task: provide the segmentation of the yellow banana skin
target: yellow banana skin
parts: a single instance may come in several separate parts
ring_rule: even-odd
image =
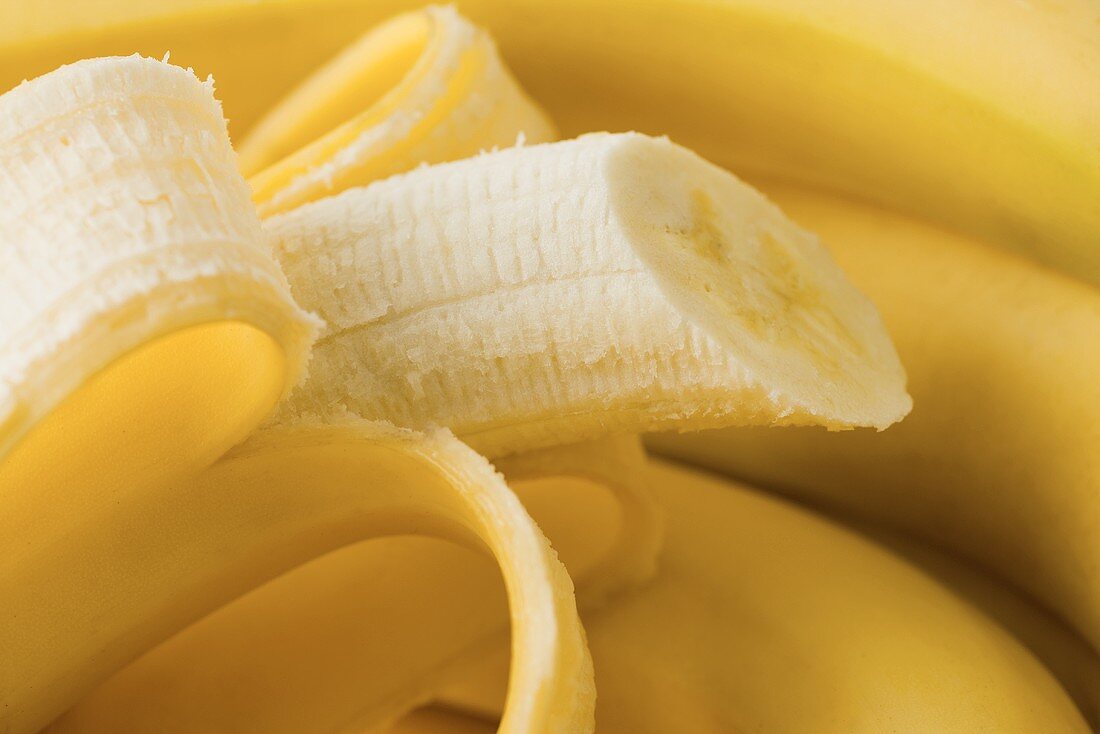
[[[6,611],[23,622],[0,629],[5,657],[0,686],[7,707],[5,723],[13,732],[35,731],[78,699],[90,686],[164,638],[257,585],[326,552],[373,536],[420,534],[489,549],[501,565],[511,607],[518,612],[512,634],[522,664],[513,672],[517,701],[502,723],[502,731],[583,731],[591,728],[591,670],[567,575],[517,499],[484,460],[448,435],[424,436],[358,420],[344,425],[308,425],[270,429],[257,435],[199,477],[99,502],[74,488],[59,500],[51,517],[34,517],[4,504],[4,562],[0,575]],[[419,703],[419,688],[381,690],[359,713],[362,726],[379,725]],[[216,709],[189,710],[179,721],[197,731],[227,724]],[[34,613],[44,607],[65,611],[61,618]],[[30,529],[36,543],[19,542]]]
[[[1095,282],[1100,282],[1100,213],[1094,203],[1100,187],[1100,150],[1094,133],[1100,126],[1100,38],[1094,31],[1100,11],[1090,0],[1046,0],[1021,4],[978,0],[883,4],[869,0],[850,0],[838,6],[805,0],[627,1],[480,0],[462,4],[462,11],[497,35],[508,63],[569,136],[591,129],[632,129],[669,134],[720,164],[831,188],[950,224]],[[285,90],[375,22],[419,3],[399,1],[360,3],[347,0],[185,0],[152,8],[120,1],[93,3],[88,14],[51,13],[46,5],[5,7],[0,38],[0,87],[81,56],[140,51],[158,56],[168,49],[203,74],[215,71],[238,133],[243,133]]]
[[[657,460],[652,462],[652,489],[667,517],[666,539],[656,580],[583,618],[598,677],[597,730],[604,733],[688,731],[697,732],[762,731],[781,733],[976,732],[1089,732],[1088,725],[1050,672],[1002,628],[915,567],[848,530],[776,498],[735,483]],[[448,703],[490,715],[499,709],[507,661],[503,658],[459,675],[443,697]]]
[[[857,525],[856,529],[920,567],[992,618],[1031,650],[1064,686],[1093,730],[1100,730],[1100,656],[1088,642],[1059,619],[1014,588],[967,562],[912,539],[867,525]]]
[[[751,429],[657,439],[654,445],[662,452],[736,475],[843,514],[904,532],[969,559],[1023,589],[1057,613],[1095,646],[1100,646],[1100,507],[1096,500],[1100,474],[1100,390],[1094,366],[1100,361],[1100,297],[1094,289],[973,241],[873,208],[794,188],[771,185],[765,189],[796,221],[819,232],[846,270],[880,308],[907,368],[916,408],[906,422],[887,432],[839,434],[794,430],[764,434]]]
[[[539,143],[556,139],[556,131],[544,114],[525,94],[500,59],[491,37],[458,15],[453,8],[433,7],[395,17],[369,32],[316,72],[266,114],[239,146],[242,170],[248,175],[261,216],[287,211],[298,205],[428,163],[455,160],[520,142]]]
[[[500,639],[508,618],[508,603],[497,566],[485,553],[428,537],[396,537],[354,544],[303,565],[221,608],[149,652],[89,695],[51,726],[50,732],[133,734],[177,727],[192,732],[224,727],[237,732],[377,731],[377,724],[431,699],[444,682],[476,664],[489,651],[508,644]],[[509,475],[508,482],[545,530],[556,533],[555,550],[576,580],[578,596],[590,605],[607,601],[609,562],[626,554],[614,531],[626,527],[628,506],[619,493],[588,480],[573,485],[518,457],[520,477]],[[618,468],[633,480],[649,473],[632,460]],[[585,450],[562,452],[568,459],[587,455]],[[311,469],[319,477],[329,477],[317,463]],[[340,460],[342,473],[352,468],[350,460]],[[637,547],[643,559],[649,549]],[[607,446],[625,452],[629,447]]]

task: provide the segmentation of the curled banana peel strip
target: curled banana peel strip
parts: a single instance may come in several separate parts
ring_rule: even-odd
[[[265,216],[288,210],[312,200],[414,168],[423,163],[435,163],[472,156],[481,151],[514,145],[519,138],[536,144],[557,138],[555,129],[540,109],[529,99],[501,60],[491,37],[449,7],[434,7],[401,15],[372,30],[308,78],[260,121],[241,144],[241,165],[252,186],[259,211]]]
[[[299,564],[370,537],[411,534],[446,539],[492,552],[507,590],[516,653],[511,674],[515,695],[502,719],[501,731],[590,731],[593,699],[591,669],[566,572],[518,500],[487,462],[447,434],[425,436],[356,420],[345,425],[281,427],[263,430],[199,476],[93,515],[81,536],[70,533],[58,554],[37,563],[23,556],[18,567],[26,577],[6,597],[13,612],[29,617],[46,597],[67,611],[64,624],[21,625],[18,639],[4,642],[23,660],[36,661],[48,650],[55,668],[46,676],[4,686],[42,687],[52,695],[61,670],[80,670],[90,648],[106,647],[111,657],[143,652],[164,636]],[[228,728],[237,731],[299,731],[310,728],[370,731],[421,703],[426,695],[422,658],[434,661],[453,645],[430,625],[417,628],[415,604],[394,611],[413,616],[402,625],[391,613],[352,618],[361,631],[367,620],[394,623],[394,641],[386,630],[363,630],[378,637],[373,662],[392,666],[372,669],[374,688],[345,688],[331,672],[318,681],[294,676],[295,658],[275,659],[277,679],[310,687],[298,696],[317,696],[324,707],[301,710],[258,688],[259,700],[250,700],[248,685],[227,684],[244,698],[221,696],[219,654],[232,669],[240,644],[214,648],[214,655],[194,655],[192,644],[169,646],[170,664],[190,663],[177,670],[143,658],[56,722],[54,731],[148,731],[171,725],[194,731]],[[386,571],[345,554],[357,571],[374,571],[360,577],[364,592],[380,603],[397,602],[418,584],[418,564],[397,564],[398,576],[375,585],[369,582]],[[239,609],[258,604],[277,615],[288,604],[311,601],[296,595],[280,598],[276,581],[275,593],[236,601]],[[110,547],[119,536],[135,543],[124,556]],[[65,568],[75,581],[58,590],[58,568]],[[355,575],[344,575],[342,592],[349,597]],[[198,626],[218,630],[216,614]],[[401,552],[381,559],[402,561]],[[196,695],[211,705],[195,706]],[[277,639],[265,640],[276,651]]]
[[[38,730],[104,678],[165,637],[272,576],[340,545],[376,535],[416,531],[481,544],[499,560],[514,616],[516,705],[502,726],[509,731],[585,731],[591,728],[591,670],[567,575],[518,501],[484,460],[446,434],[423,436],[364,422],[270,428],[205,471],[197,472],[251,430],[300,374],[314,322],[290,300],[282,274],[260,245],[259,229],[209,86],[166,64],[135,57],[85,61],[22,87],[0,100],[4,155],[11,159],[2,234],[13,261],[4,269],[6,322],[51,347],[24,365],[13,351],[4,365],[5,399],[19,400],[4,436],[20,443],[2,456],[0,586],[9,623],[2,628],[0,684],[5,730]],[[34,388],[40,374],[70,375],[53,394]],[[57,181],[54,191],[38,197],[42,180]],[[85,339],[99,351],[75,349]]]
[[[616,599],[615,604],[585,616],[584,622],[597,673],[599,732],[742,731],[849,733],[956,731],[1036,732],[1041,731],[1089,732],[1089,728],[1059,683],[1025,648],[999,626],[914,567],[847,530],[794,506],[734,483],[655,460],[651,462],[653,492],[667,514],[667,532],[658,575],[648,585]],[[489,715],[499,711],[508,659],[502,654],[457,677],[441,695],[448,705]],[[912,624],[914,610],[919,610],[921,625]]]
[[[504,631],[510,604],[501,591],[500,570],[485,554],[420,536],[376,540],[349,546],[289,572],[214,612],[128,666],[53,724],[52,732],[149,732],[173,726],[196,732],[224,726],[240,732],[371,731],[400,713],[431,701],[444,683],[477,664],[486,655],[509,647]],[[506,475],[517,497],[539,517],[539,527],[556,535],[554,548],[577,582],[581,604],[593,605],[591,590],[606,591],[609,584],[636,583],[636,566],[627,565],[623,541],[609,550],[607,537],[616,526],[629,527],[628,518],[620,516],[615,494],[645,486],[633,480],[617,490],[595,481],[597,469],[578,467],[577,484],[562,483],[560,467],[521,466],[519,475]],[[637,439],[606,441],[607,450],[625,452],[622,470],[636,472]],[[327,476],[325,467],[312,460],[302,471],[308,476]],[[598,448],[595,442],[581,451],[568,450],[563,457],[573,461]],[[614,454],[593,465],[611,470]],[[349,473],[347,457],[337,460],[340,474]],[[512,657],[520,662],[525,651],[517,646]],[[639,542],[639,557],[653,561]],[[283,460],[274,452],[263,461]],[[546,450],[537,461],[551,457],[553,450]],[[362,471],[373,470],[376,464],[365,463]]]

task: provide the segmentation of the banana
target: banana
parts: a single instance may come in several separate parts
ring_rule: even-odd
[[[0,482],[8,502],[47,502],[76,481],[110,490],[120,483],[152,483],[200,469],[247,435],[298,381],[319,323],[293,303],[284,276],[264,248],[259,223],[227,138],[224,119],[210,89],[186,71],[148,59],[133,57],[89,61],[63,68],[0,97],[0,453]]]
[[[1100,297],[1093,289],[967,239],[877,209],[794,188],[772,185],[766,189],[798,222],[819,232],[852,277],[880,307],[909,371],[917,409],[904,423],[885,433],[836,435],[797,430],[765,434],[748,429],[661,439],[654,444],[659,451],[739,476],[848,516],[901,531],[970,560],[1030,593],[1100,648],[1100,506],[1095,499],[1100,476],[1100,388],[1094,367],[1100,360]]]
[[[1060,681],[1094,731],[1100,731],[1100,656],[1091,645],[1052,614],[1008,585],[956,557],[909,538],[868,525],[855,525],[858,530],[924,570],[996,621],[1026,646]]]
[[[421,435],[349,418],[335,425],[305,421],[266,430],[209,469],[205,468],[257,425],[300,376],[317,323],[292,301],[285,278],[267,250],[211,89],[183,70],[148,59],[131,57],[85,61],[28,83],[0,98],[0,152],[5,162],[0,212],[4,338],[0,376],[8,416],[0,449],[0,590],[7,622],[0,629],[0,729],[35,732],[106,677],[167,636],[280,572],[354,540],[416,531],[489,549],[501,567],[513,616],[513,638],[523,662],[516,672],[516,703],[502,724],[505,731],[590,731],[593,700],[590,666],[568,576],[514,495],[483,459],[448,435]],[[360,712],[366,723],[392,719],[415,705],[413,689],[378,691],[374,710]]]
[[[874,309],[850,287],[817,242],[734,177],[666,141],[635,135],[602,135],[553,146],[534,146],[406,174],[269,220],[269,251],[263,248],[225,132],[225,124],[206,84],[163,63],[135,57],[87,61],[30,83],[0,100],[11,133],[0,150],[18,163],[7,216],[13,253],[27,250],[22,235],[43,231],[40,259],[89,239],[95,266],[155,264],[145,278],[125,278],[143,289],[117,293],[92,269],[93,310],[53,297],[83,321],[72,327],[98,347],[94,318],[123,323],[132,310],[147,315],[109,369],[47,349],[35,372],[76,364],[69,394],[33,413],[0,464],[15,490],[0,498],[0,593],[15,624],[0,630],[0,687],[7,730],[35,731],[156,643],[287,570],[362,539],[412,533],[488,548],[505,579],[515,656],[502,732],[589,731],[592,726],[592,673],[569,578],[518,501],[486,463],[433,425],[454,424],[495,457],[539,449],[542,453],[508,459],[517,475],[534,481],[550,472],[609,487],[622,506],[619,520],[597,523],[588,568],[595,602],[651,572],[660,526],[627,474],[612,480],[615,462],[640,456],[629,438],[614,444],[605,466],[580,467],[577,449],[560,444],[652,428],[754,422],[888,425],[909,410],[903,373]],[[421,633],[406,625],[408,666],[350,709],[326,708],[330,725],[376,730],[423,703],[432,683],[450,668],[437,655],[449,640],[452,667],[478,653],[469,637]],[[235,327],[220,337],[247,350],[214,355],[213,378],[248,377],[216,394],[227,406],[203,402],[164,423],[204,441],[178,459],[172,439],[150,416],[194,398],[188,382],[210,359],[208,322]],[[484,304],[527,310],[528,325],[547,312],[547,296],[572,289],[583,296],[532,341],[522,322],[508,321],[485,341],[429,339],[425,330],[451,317],[470,331],[489,325]],[[107,717],[107,731],[164,729],[163,708],[132,706],[119,726],[110,682],[56,724],[89,732]],[[317,322],[290,299],[281,266],[295,298],[330,319],[307,380],[295,389],[268,427],[206,469],[231,440],[245,435],[299,375]],[[189,707],[169,720],[202,731],[225,723],[274,731],[304,723],[274,705],[261,715]],[[417,390],[388,403],[340,349],[362,349],[366,333],[392,341],[368,355],[385,380],[413,378]],[[466,201],[464,228],[410,233],[398,217],[389,228],[358,214],[445,211]],[[196,359],[180,363],[159,337],[180,313],[158,302],[159,289],[172,285],[183,314],[196,297],[199,329],[181,331]],[[53,170],[85,172],[64,151],[75,141],[97,187],[42,188],[39,178]],[[480,275],[470,267],[471,286],[435,278],[439,253],[494,266]],[[384,284],[381,303],[362,297],[376,287],[356,261],[372,257],[399,268],[404,279]],[[282,307],[265,321],[232,300],[238,289]],[[246,338],[252,317],[265,327],[266,352]],[[361,235],[371,225],[393,252],[372,251]],[[328,257],[357,263],[352,280],[328,267]],[[362,420],[358,414],[425,429],[411,433]],[[226,277],[237,257],[258,284]],[[400,359],[430,366],[423,378],[400,368]],[[14,367],[1,375],[20,390],[29,380]],[[509,222],[520,239],[482,236]],[[517,213],[534,200],[546,209],[532,220]],[[206,436],[211,419],[223,419],[233,430]],[[28,327],[44,331],[45,318],[29,307]],[[328,227],[316,215],[351,207]],[[50,273],[34,260],[16,275]],[[484,638],[495,616],[475,613]],[[470,395],[493,394],[492,414]],[[560,215],[580,197],[591,208]],[[447,378],[433,395],[431,369]],[[19,208],[35,189],[45,196]],[[212,257],[193,264],[191,249]],[[531,187],[522,175],[542,170]]]
[[[266,222],[274,252],[285,269],[297,300],[355,339],[346,345],[323,334],[306,381],[284,404],[276,421],[335,420],[350,412],[412,426],[439,423],[460,426],[483,407],[465,396],[493,393],[522,407],[515,421],[505,407],[488,403],[487,421],[505,419],[510,426],[491,442],[469,427],[462,434],[495,457],[598,436],[607,417],[578,399],[560,400],[570,369],[595,369],[571,354],[577,334],[605,336],[586,348],[617,356],[601,384],[612,407],[628,405],[614,427],[633,432],[657,425],[693,426],[696,422],[817,420],[842,427],[859,412],[892,420],[909,407],[901,371],[873,311],[845,282],[810,235],[788,228],[780,213],[731,176],[667,142],[636,135],[603,135],[567,143],[510,150],[418,171],[318,202]],[[293,624],[285,617],[242,623],[248,609],[303,610],[287,600],[313,601],[317,592],[302,593],[289,581],[235,611],[227,608],[132,667],[61,721],[69,731],[156,731],[167,721],[188,721],[196,729],[208,728],[227,714],[219,707],[194,708],[213,676],[196,662],[227,655],[216,668],[240,685],[239,663],[264,657],[255,640],[308,640],[308,624]],[[426,623],[405,628],[417,643],[381,650],[419,663],[407,680],[419,682],[388,707],[361,702],[362,691],[379,690],[371,674],[395,669],[390,659],[339,656],[358,647],[299,643],[295,660],[319,661],[302,667],[305,681],[330,680],[310,673],[331,662],[359,696],[317,709],[310,685],[276,687],[261,675],[258,688],[280,695],[245,697],[260,708],[237,707],[234,727],[276,731],[297,721],[379,723],[423,702],[434,671],[446,672],[425,650],[442,650],[461,663],[467,653],[444,646]],[[507,309],[550,313],[551,297],[567,306],[561,329],[532,337],[515,320],[504,323],[486,354],[523,379],[504,380],[478,365],[468,347],[447,340],[459,331],[393,331],[388,344],[372,331],[370,318],[400,312],[420,316],[442,306],[471,333],[485,335],[480,323]],[[438,373],[451,381],[438,393],[421,393],[407,403],[379,403],[366,374],[385,374],[413,349],[436,362]],[[508,228],[508,213],[534,197],[551,212],[579,196],[598,208],[574,215],[565,229],[553,215]],[[442,237],[432,227],[412,235],[385,225],[412,220],[397,207],[411,207],[413,213],[454,210],[447,193],[468,208],[468,221],[455,213]],[[553,473],[599,478],[594,469],[569,468],[549,447],[546,453],[508,458],[512,471],[528,477]],[[618,288],[601,283],[593,293],[611,304],[600,308],[561,297],[546,285],[572,287],[587,268],[596,275],[626,276]],[[496,266],[462,273],[432,290],[441,255],[459,264],[478,251]],[[588,556],[608,559],[596,578],[649,574],[653,562],[630,568],[613,540],[609,551]],[[534,167],[560,171],[556,179],[547,175],[535,191],[504,193]],[[653,547],[646,522],[627,524],[626,547]],[[708,403],[672,389],[694,380],[724,400]],[[560,510],[547,526],[564,525],[561,484],[541,504]],[[680,363],[666,360],[683,334],[701,348],[687,352]],[[216,645],[241,629],[269,631],[227,648]],[[347,369],[350,349],[363,344],[381,345],[354,361],[370,369]],[[494,281],[520,253],[536,266],[519,266],[511,281]],[[634,325],[624,331],[644,348],[616,340],[607,320]],[[336,473],[305,464],[304,472],[322,482]],[[535,371],[543,355],[556,355],[564,363]],[[420,587],[401,577],[403,586],[390,592],[397,598]],[[745,378],[746,364],[766,382],[758,387]],[[732,314],[731,329],[715,329],[719,317]],[[645,330],[655,320],[672,324],[669,331]],[[174,680],[174,690],[165,693],[156,680]],[[736,262],[746,274],[726,281]],[[599,537],[603,524],[575,538]],[[485,298],[500,298],[483,317]],[[491,202],[474,198],[481,191],[493,192]],[[260,669],[279,672],[287,665],[271,664]],[[395,266],[371,262],[392,256]],[[362,624],[363,615],[350,614],[351,624]],[[329,621],[324,630],[348,630]],[[399,214],[377,218],[391,206]],[[638,185],[654,180],[656,192]],[[333,395],[332,404],[311,396]],[[485,587],[465,584],[466,594]],[[436,410],[423,418],[412,410]],[[635,216],[645,206],[650,220]],[[641,375],[635,384],[620,375]]]
[[[668,518],[666,542],[656,581],[585,617],[585,625],[597,672],[599,732],[735,731],[800,732],[999,732],[1086,732],[1090,730],[1061,686],[1027,650],[992,621],[909,564],[846,529],[763,493],[655,460],[653,489]],[[506,656],[461,673],[442,695],[449,704],[489,714],[499,710]]]
[[[511,146],[518,138],[535,144],[556,139],[556,132],[543,113],[529,100],[501,61],[491,38],[449,8],[431,7],[423,11],[401,15],[373,29],[308,78],[258,122],[240,146],[242,170],[250,177],[259,211],[264,216],[288,210],[318,198],[408,170],[420,165],[468,157],[483,150]]]
[[[511,68],[569,136],[596,129],[637,129],[668,134],[716,162],[738,170],[812,184],[885,204],[961,229],[1091,281],[1100,283],[1100,212],[1094,203],[1100,187],[1100,153],[1095,132],[1100,126],[1100,37],[1095,31],[1100,13],[1094,0],[1032,0],[1028,2],[953,0],[884,4],[871,0],[824,4],[813,0],[678,0],[475,0],[463,4],[464,12],[494,33]],[[8,5],[0,11],[0,89],[77,57],[138,51],[157,56],[168,50],[203,74],[216,71],[237,134],[243,134],[288,89],[374,23],[392,13],[420,5],[412,0],[358,3],[339,0],[183,0],[154,6],[134,0],[105,0],[53,13],[51,1]]]
[[[264,222],[270,243],[299,303],[326,319],[308,379],[280,408],[280,414],[338,415],[345,411],[414,428],[443,424],[489,458],[615,433],[749,423],[889,426],[910,410],[904,373],[874,309],[848,284],[819,242],[737,178],[668,141],[635,134],[594,134],[571,141],[517,148],[417,170],[304,206]]]

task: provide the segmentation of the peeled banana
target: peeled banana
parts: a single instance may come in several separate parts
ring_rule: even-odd
[[[203,469],[256,425],[302,373],[309,340],[318,323],[291,300],[281,270],[262,245],[259,226],[209,85],[165,63],[132,57],[85,61],[29,83],[0,98],[1,152],[6,161],[0,235],[7,257],[3,305],[12,346],[0,373],[12,411],[0,460],[0,591],[9,623],[0,628],[0,697],[5,731],[35,731],[149,647],[255,585],[310,558],[360,538],[413,531],[486,546],[500,562],[514,615],[513,638],[523,662],[516,669],[516,701],[502,728],[517,731],[583,731],[591,728],[591,669],[567,575],[513,494],[485,461],[447,435],[423,436],[349,418],[334,425],[298,420],[293,427],[270,428],[209,469]],[[396,717],[415,705],[411,691],[397,691],[379,701],[367,720]]]
[[[853,289],[813,235],[792,226],[779,210],[735,177],[668,141],[635,134],[596,134],[565,142],[515,148],[414,171],[325,199],[264,222],[269,241],[299,303],[323,317],[328,324],[315,345],[310,377],[279,410],[326,416],[346,411],[411,427],[444,425],[489,457],[598,437],[605,433],[740,423],[886,427],[909,412],[904,373],[874,309]]]
[[[75,360],[79,381],[59,408],[47,413],[1,464],[18,489],[3,498],[4,550],[0,586],[13,617],[32,621],[0,630],[10,661],[0,672],[8,729],[38,729],[143,651],[242,593],[309,559],[366,537],[414,532],[489,547],[508,590],[516,657],[502,731],[587,731],[592,717],[591,669],[568,578],[517,501],[486,465],[432,425],[453,425],[497,456],[539,448],[552,453],[512,458],[514,470],[533,479],[549,472],[555,446],[619,431],[734,422],[815,422],[837,427],[894,422],[909,409],[903,373],[873,309],[846,282],[819,244],[737,179],[671,143],[638,135],[602,135],[557,145],[527,147],[418,171],[313,204],[269,221],[264,250],[209,86],[161,62],[133,57],[88,61],[27,84],[5,98],[14,120],[4,153],[26,158],[38,177],[69,164],[64,151],[76,138],[97,187],[47,190],[50,207],[79,207],[85,218],[102,214],[111,246],[154,259],[172,248],[178,196],[185,227],[209,224],[196,248],[185,228],[178,248],[214,254],[199,270],[154,268],[132,301],[152,314],[136,333],[139,347],[97,374],[97,363]],[[187,378],[201,366],[177,363],[159,350],[155,289],[179,279],[185,305],[198,275],[217,274],[224,257],[206,242],[237,228],[253,273],[270,274],[297,341],[268,339],[297,346],[297,364],[271,357],[242,371],[270,395],[233,424],[235,439],[254,426],[287,385],[276,378],[301,374],[306,344],[318,324],[286,296],[285,269],[297,301],[328,319],[305,381],[293,391],[271,426],[207,468],[225,444],[205,444],[181,465],[159,459],[150,442],[173,443],[155,429],[128,444],[123,438],[177,368]],[[652,571],[652,550],[627,563],[628,550],[657,547],[649,508],[622,488],[621,536],[595,557],[593,599]],[[362,729],[383,726],[424,702],[425,685],[444,671],[427,636],[406,648],[411,674],[352,710],[326,709]],[[486,302],[536,315],[558,289],[585,296],[533,340],[520,319],[499,323],[493,339],[468,339],[489,323]],[[364,270],[349,284],[325,260],[374,257],[402,277],[382,284],[382,324]],[[390,400],[345,359],[369,332],[378,375],[416,387]],[[424,330],[449,319],[467,329],[432,336],[439,352],[421,376],[387,367],[429,344]],[[264,721],[244,710],[190,709],[172,719],[196,729]],[[115,713],[109,685],[57,723],[90,731],[104,710]],[[30,208],[8,211],[13,252],[26,246],[15,236],[52,223],[57,213]],[[98,229],[71,226],[41,240],[43,252],[97,242]],[[414,215],[450,210],[455,220],[404,240],[402,206]],[[469,285],[437,276],[440,254],[492,265],[486,275],[467,267]],[[392,252],[373,251],[359,233],[374,223],[371,207],[391,214],[397,231],[377,230]],[[191,138],[223,156],[215,170],[186,155]],[[199,311],[214,323],[239,320],[231,305]],[[607,471],[564,467],[554,471],[602,483]],[[429,431],[413,435],[361,420],[359,414]],[[141,706],[105,729],[142,728]],[[516,209],[537,198],[548,211],[532,220],[518,216]],[[525,190],[524,173],[553,164],[558,170]],[[521,239],[481,236],[510,220]],[[132,405],[130,390],[145,380],[150,402]],[[269,731],[297,721],[271,707]],[[566,217],[555,214],[583,195],[590,206]],[[59,149],[56,166],[35,153],[41,144]],[[317,214],[351,203],[347,212],[325,224]],[[470,370],[472,357],[499,365],[500,372]],[[175,121],[197,107],[204,125]],[[160,138],[176,157],[149,155]],[[578,326],[604,336],[581,345]],[[224,201],[210,181],[218,181],[237,198]],[[54,470],[49,457],[71,455],[63,470]],[[470,395],[495,396],[489,412]],[[46,355],[45,368],[67,363],[64,356]],[[242,389],[236,382],[217,395],[225,400]],[[155,187],[165,169],[180,176]],[[434,394],[432,370],[446,378]],[[104,418],[113,432],[89,430]]]

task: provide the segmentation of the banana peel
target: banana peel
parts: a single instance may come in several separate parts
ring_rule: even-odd
[[[553,125],[526,95],[501,60],[491,37],[448,7],[430,7],[422,11],[402,14],[371,30],[294,89],[256,124],[240,145],[241,166],[250,181],[261,217],[286,211],[304,203],[429,163],[437,163],[472,156],[482,151],[511,146],[519,140],[537,144],[557,138]]]
[[[95,690],[53,724],[52,732],[147,732],[176,727],[196,732],[226,727],[238,732],[290,732],[306,730],[376,731],[407,710],[429,703],[443,683],[508,642],[501,635],[507,626],[510,606],[498,565],[478,548],[429,537],[418,516],[416,535],[375,539],[346,546],[292,570],[225,605],[153,649]],[[607,455],[568,484],[560,473],[527,465],[506,479],[518,498],[539,515],[540,526],[557,532],[554,552],[568,567],[582,605],[603,604],[616,578],[621,592],[623,558],[647,558],[648,547],[636,546],[636,556],[615,531],[628,529],[619,491],[593,479],[593,466],[612,467]],[[365,475],[379,468],[377,460],[356,450],[331,457],[328,467],[317,461],[304,461],[288,440],[281,449],[266,450],[255,469],[282,476],[284,460],[295,465],[293,482],[309,476],[317,492],[339,475],[341,482],[367,484]],[[608,444],[608,450],[638,451],[637,438],[624,445]],[[584,450],[562,450],[573,461],[596,448],[595,443]],[[619,469],[639,473],[632,451]],[[333,437],[319,434],[327,453]],[[516,647],[515,655],[526,656],[531,649]],[[621,485],[630,492],[643,485],[632,483]],[[541,628],[548,620],[532,621]],[[248,487],[238,479],[232,486]]]
[[[15,731],[34,730],[87,690],[61,687],[70,671],[117,669],[155,644],[260,585],[311,560],[369,538],[406,535],[445,539],[472,549],[475,562],[488,551],[493,581],[504,580],[517,660],[511,675],[515,700],[501,722],[501,731],[590,732],[594,694],[591,670],[568,575],[519,501],[485,460],[444,432],[426,436],[360,420],[334,425],[307,424],[262,430],[199,476],[85,516],[80,536],[70,533],[54,554],[21,555],[13,565],[20,577],[2,579],[8,610],[27,620],[45,599],[64,614],[5,628],[4,648],[16,664],[4,666],[6,699],[24,704],[8,722]],[[302,683],[295,696],[323,693],[326,700],[351,692],[344,708],[298,709],[269,688],[251,697],[247,685],[221,679],[218,654],[194,657],[192,644],[167,644],[177,662],[192,663],[175,675],[155,658],[144,658],[54,723],[54,731],[147,731],[179,726],[183,730],[294,731],[317,726],[370,730],[385,725],[423,702],[427,660],[463,652],[463,634],[450,641],[448,625],[434,627],[428,609],[417,615],[416,606],[388,608],[387,588],[397,602],[419,587],[418,566],[400,553],[380,556],[396,564],[379,586],[370,584],[380,557],[342,553],[331,567],[365,573],[339,576],[343,595],[357,586],[383,607],[382,613],[353,618],[352,629],[376,639],[374,661],[388,664],[367,671],[382,678],[371,687],[341,688],[332,676],[293,676],[293,656],[266,670],[285,683]],[[281,597],[277,581],[273,592],[237,599],[238,609],[258,605],[277,614],[312,598],[296,595]],[[220,649],[229,672],[242,663],[250,667],[257,661],[233,655],[255,638],[246,633]],[[443,584],[435,589],[444,604],[480,588]],[[311,592],[324,583],[307,567],[297,571]],[[195,697],[204,693],[220,702],[195,707]],[[365,624],[371,620],[391,623],[391,632]],[[404,644],[392,647],[388,633]],[[219,694],[236,689],[241,698]]]

